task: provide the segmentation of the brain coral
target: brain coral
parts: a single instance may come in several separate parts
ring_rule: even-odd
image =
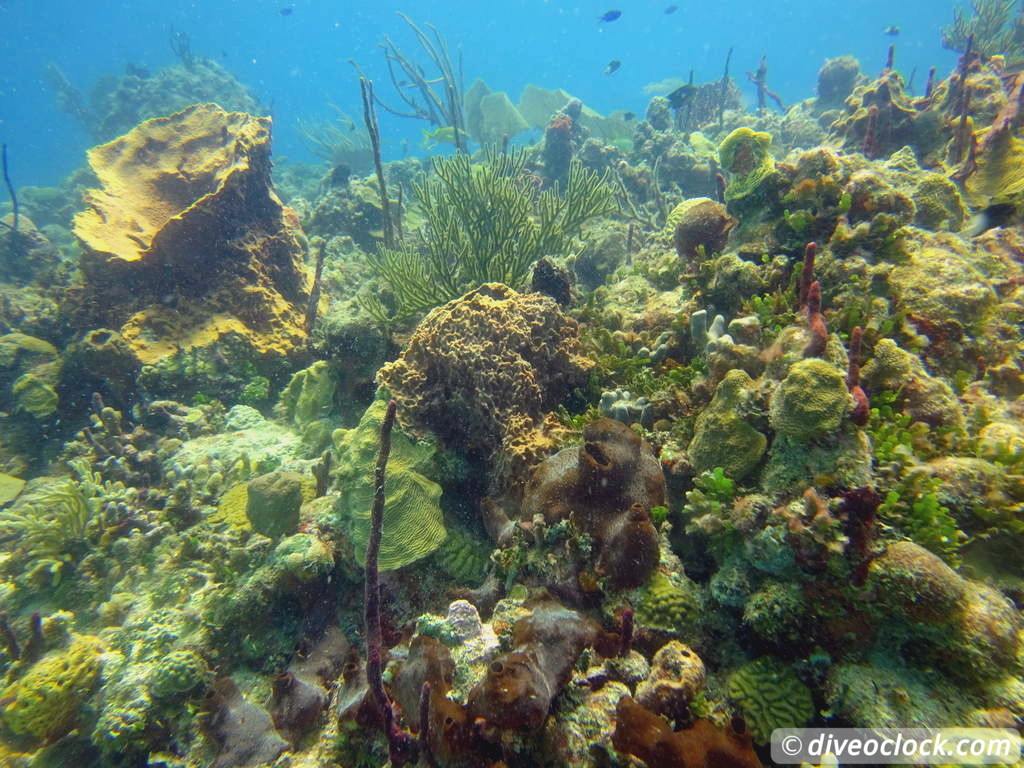
[[[745,665],[732,674],[728,680],[728,695],[739,707],[750,728],[754,741],[759,744],[768,744],[772,731],[778,728],[792,728],[804,726],[815,714],[811,691],[793,674],[788,665],[770,656],[763,656]]]
[[[519,460],[526,465],[540,456],[539,433],[547,415],[572,388],[584,383],[589,364],[578,355],[578,327],[575,321],[565,316],[551,298],[537,294],[522,294],[502,284],[488,283],[431,312],[421,322],[399,359],[382,367],[379,381],[388,388],[399,404],[398,416],[403,425],[418,431],[432,430],[446,446],[472,451],[495,461],[500,448],[512,452],[512,469]]]
[[[74,231],[83,248],[82,266],[87,284],[82,318],[118,329],[143,364],[155,364],[183,350],[206,346],[229,334],[245,339],[266,364],[294,353],[304,345],[303,314],[308,298],[308,280],[303,264],[298,223],[274,193],[270,176],[270,119],[224,110],[213,104],[196,104],[170,116],[145,121],[124,136],[88,151],[88,162],[103,187],[85,193],[86,210],[75,216]]]

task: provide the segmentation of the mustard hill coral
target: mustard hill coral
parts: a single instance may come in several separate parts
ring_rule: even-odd
[[[77,724],[81,707],[97,682],[101,664],[99,655],[106,649],[104,644],[98,637],[82,635],[74,638],[68,648],[48,654],[31,666],[22,677],[9,684],[2,694],[6,704],[2,716],[3,723],[16,734],[30,736],[39,742],[52,741],[65,735]]]
[[[823,360],[813,358],[797,362],[790,369],[786,377],[773,395],[770,411],[770,424],[777,434],[799,440],[805,440],[826,435],[837,430],[846,414],[851,410],[852,404],[843,372]]]
[[[764,454],[767,446],[767,438],[744,419],[744,411],[752,409],[754,382],[743,370],[734,369],[729,371],[718,385],[711,403],[698,415],[694,429],[694,436],[687,450],[694,468],[697,473],[721,467],[727,476],[735,480],[742,480],[756,468]]]

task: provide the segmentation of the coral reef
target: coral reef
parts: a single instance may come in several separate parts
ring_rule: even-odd
[[[772,729],[784,726],[1018,725],[1023,716],[1024,538],[1024,289],[1018,26],[1006,3],[979,1],[956,16],[947,41],[963,53],[950,76],[930,72],[923,89],[897,70],[894,46],[879,77],[865,76],[850,56],[824,61],[814,96],[787,107],[771,90],[766,59],[749,76],[758,109],[745,111],[727,64],[720,80],[655,82],[646,114],[598,114],[567,92],[527,86],[518,102],[478,81],[465,94],[440,32],[405,21],[439,74],[436,79],[386,39],[393,83],[412,115],[432,122],[424,147],[452,144],[449,156],[375,162],[374,177],[360,178],[358,164],[389,138],[369,127],[370,148],[352,120],[306,134],[333,167],[278,162],[271,185],[269,124],[244,90],[172,32],[177,65],[152,76],[135,68],[85,101],[55,69],[49,72],[65,106],[109,140],[57,188],[8,188],[0,214],[0,763],[19,765],[401,766],[758,766]],[[239,113],[179,99],[216,92]],[[368,126],[378,101],[362,79]]]
[[[728,682],[728,695],[740,708],[754,741],[759,744],[768,744],[772,731],[778,728],[795,728],[805,726],[815,713],[810,690],[798,680],[785,665],[770,657],[763,657],[749,663],[730,675]]]

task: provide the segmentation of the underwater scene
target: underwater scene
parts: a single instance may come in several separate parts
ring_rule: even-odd
[[[1024,4],[1020,0],[808,2],[647,0],[372,3],[367,0],[0,1],[0,768],[400,768],[746,768],[848,764],[834,749],[817,760],[780,758],[772,733],[784,728],[1024,728]]]

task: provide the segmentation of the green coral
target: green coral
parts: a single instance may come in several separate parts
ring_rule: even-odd
[[[770,423],[776,434],[798,440],[808,440],[824,436],[834,432],[838,429],[843,419],[852,407],[852,403],[843,372],[824,360],[812,358],[797,362],[790,368],[786,377],[773,395],[770,410]]]
[[[267,402],[270,397],[270,381],[266,377],[257,375],[252,378],[243,388],[237,401],[241,404],[257,407]]]
[[[826,694],[829,707],[843,721],[855,727],[886,728],[935,727],[939,724],[969,722],[968,712],[975,708],[963,687],[954,685],[938,676],[932,670],[922,671],[903,665],[893,657],[888,656],[862,664],[849,663],[840,665],[832,670],[826,686]]]
[[[277,538],[295,533],[299,526],[301,505],[315,496],[316,482],[313,477],[294,472],[276,471],[258,477],[249,482],[247,495],[246,516],[253,530],[270,538]]]
[[[80,708],[92,691],[101,669],[100,655],[105,649],[103,642],[97,637],[85,635],[75,637],[67,649],[50,653],[31,666],[21,678],[8,685],[1,696],[7,702],[2,715],[3,722],[14,734],[30,736],[40,741],[48,741],[65,735],[75,726],[80,714]]]
[[[740,127],[731,132],[723,141],[718,149],[720,166],[731,173],[731,179],[725,191],[725,197],[727,201],[737,200],[750,196],[768,176],[774,173],[775,165],[769,150],[773,138],[768,133],[755,131],[747,127]]]
[[[385,322],[391,316],[406,317],[448,302],[484,283],[501,282],[519,290],[524,284],[532,263],[545,255],[567,255],[573,250],[572,241],[586,219],[609,213],[614,209],[613,194],[605,180],[575,162],[571,165],[565,190],[549,189],[539,192],[525,172],[526,155],[518,150],[502,154],[488,151],[484,163],[473,166],[468,155],[460,154],[433,159],[435,178],[412,185],[425,219],[422,253],[408,245],[380,249],[369,261],[389,285],[394,295],[394,312],[376,297],[365,297],[364,306],[371,315]]]
[[[439,566],[445,571],[455,584],[477,586],[483,581],[490,561],[491,547],[485,542],[469,535],[458,529],[451,529],[436,552],[435,559]]]
[[[204,659],[193,650],[175,650],[159,658],[154,667],[152,679],[152,689],[155,696],[163,698],[185,693],[193,690],[205,683],[210,675],[210,670]]]
[[[269,567],[277,577],[285,576],[290,580],[300,583],[309,583],[328,574],[334,567],[333,555],[327,544],[311,534],[299,533],[284,539],[277,545],[271,556]]]
[[[762,638],[778,645],[799,642],[805,634],[801,623],[807,609],[799,584],[774,581],[764,585],[749,597],[744,607],[743,620]]]
[[[328,362],[321,360],[306,368],[295,373],[281,394],[278,409],[288,421],[295,425],[301,432],[303,444],[310,456],[318,455],[330,442],[330,432],[333,426],[331,418],[336,415],[336,399],[339,380],[337,369]]]
[[[693,624],[699,609],[699,601],[693,591],[689,591],[676,583],[665,574],[656,570],[646,585],[636,590],[635,613],[637,623],[643,627],[660,629],[677,635]]]
[[[743,419],[744,408],[748,407],[755,384],[748,374],[738,368],[728,372],[716,389],[711,403],[701,413],[696,420],[693,440],[688,447],[688,453],[694,468],[698,473],[717,467],[730,477],[740,481],[756,468],[767,448],[767,438]]]
[[[428,444],[413,441],[397,428],[393,433],[385,484],[386,501],[379,564],[381,571],[397,569],[410,564],[432,553],[447,536],[439,503],[442,488],[423,474],[431,465],[434,449]],[[337,431],[333,434],[338,455],[338,472],[341,494],[336,508],[340,517],[348,527],[357,560],[363,562],[369,531],[369,521],[374,494],[373,477],[378,447],[379,429],[387,404],[382,400],[375,400],[367,409],[356,428]]]
[[[102,532],[102,522],[80,491],[71,482],[59,482],[22,496],[21,502],[9,509],[0,512],[0,535],[15,540],[26,561],[25,571],[30,580],[44,573],[49,575],[54,586],[60,582],[65,566],[80,559],[90,550],[92,537]]]
[[[33,372],[29,372],[24,374],[15,381],[11,389],[17,409],[27,413],[37,419],[42,420],[46,419],[55,413],[59,405],[59,398],[53,387]]]
[[[810,691],[794,674],[788,665],[773,657],[764,656],[745,665],[729,676],[727,687],[729,696],[741,710],[756,744],[767,744],[774,729],[801,727],[814,717],[815,711]]]

